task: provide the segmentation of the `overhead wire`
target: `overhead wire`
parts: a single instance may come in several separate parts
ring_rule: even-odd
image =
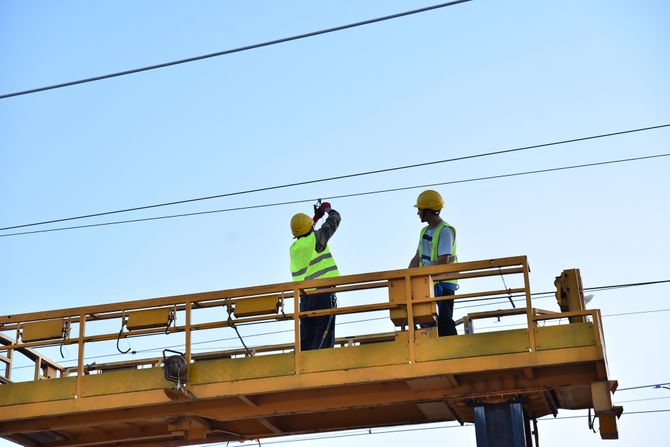
[[[316,179],[258,188],[207,196],[128,208],[43,221],[2,227],[0,231],[29,227],[110,215],[189,203],[260,192],[344,179],[415,168],[485,157],[537,149],[572,143],[628,134],[670,127],[670,123],[658,125],[619,131],[551,142],[481,153],[426,162],[398,166]],[[302,203],[300,202],[289,202],[284,204]],[[182,217],[185,215],[175,215],[174,217]],[[234,210],[245,209],[249,208],[243,207]],[[316,199],[308,199],[312,201]]]
[[[655,313],[670,312],[670,307],[665,309],[656,309],[644,312],[631,312],[616,314],[607,314],[601,316],[604,318],[616,317],[623,316],[627,316],[643,314],[650,313]],[[496,325],[491,326],[487,326],[479,328],[479,330],[494,329],[504,328],[519,327],[517,328],[527,327],[527,323],[518,323],[514,324]],[[494,316],[490,318],[495,318]]]
[[[644,414],[657,413],[670,412],[670,409],[653,409],[655,410],[632,411],[626,411],[625,414],[628,415]],[[551,418],[541,419],[545,421],[565,419],[586,418],[588,415],[581,415],[579,416],[567,416]]]
[[[659,397],[647,398],[635,399],[620,401],[616,401],[617,404],[630,403],[647,401],[658,400],[665,400],[670,399],[670,395],[666,397]]]
[[[670,153],[659,154],[621,159],[542,169],[457,180],[393,188],[363,192],[329,196],[329,200],[355,197],[416,189],[498,179],[544,173],[623,163],[668,157]],[[292,204],[308,203],[313,202],[316,198],[296,200],[236,207],[230,208],[152,217],[125,220],[73,226],[0,234],[0,237],[18,236],[68,230],[115,225],[177,218],[254,209],[274,207]],[[22,225],[18,227],[32,226],[38,223]],[[18,226],[1,228],[0,230],[4,230]],[[71,220],[77,218],[69,218],[65,220]]]
[[[211,58],[237,53],[317,36],[372,24],[444,8],[473,0],[455,0],[434,5],[398,13],[315,31],[244,46],[177,60],[132,69],[61,83],[9,93],[1,94],[0,99],[25,95],[77,85],[154,70],[171,66],[179,65]]]
[[[283,440],[267,441],[263,444],[270,445],[287,444],[297,442],[318,441],[332,439],[390,434],[394,434],[412,432],[437,430],[472,427],[473,423],[466,422],[462,425],[458,424],[445,424],[437,426],[412,428],[394,429],[384,429],[375,431],[371,428],[365,431],[358,433],[348,433],[331,435],[309,436],[287,440]],[[572,416],[544,417],[537,420],[539,421],[550,421],[587,418],[589,415],[576,415]],[[670,412],[670,409],[651,409],[653,410],[629,411],[625,412],[626,415],[638,415]],[[213,446],[224,445],[224,442],[211,444]],[[244,445],[243,443],[239,443],[232,446]]]
[[[652,384],[636,386],[624,388],[618,388],[617,391],[625,391],[641,389],[646,388],[660,388],[664,386],[670,386],[670,382],[664,382],[660,383]]]
[[[607,291],[608,290],[632,287],[644,286],[670,283],[670,279],[660,280],[643,282],[620,284],[583,288],[583,292]],[[530,294],[533,297],[540,297],[535,299],[541,299],[553,297],[556,291],[549,291],[545,292],[534,292]],[[509,300],[500,300],[502,301],[492,302],[485,304],[481,304],[465,306],[460,306],[457,308],[461,309],[477,307],[500,304],[506,304]],[[491,298],[472,298],[461,301],[469,303],[483,301],[489,301]],[[512,297],[515,298],[514,302],[523,302],[525,299],[525,295],[521,294],[513,294]]]

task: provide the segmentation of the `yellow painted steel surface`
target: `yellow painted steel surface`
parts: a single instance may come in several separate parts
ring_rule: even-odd
[[[70,377],[55,380],[27,382],[23,383],[11,383],[0,386],[0,410],[4,410],[8,406],[38,402],[43,402],[54,401],[73,398],[75,394],[75,379]]]
[[[170,308],[161,308],[159,309],[150,309],[131,312],[128,316],[126,324],[127,329],[132,330],[155,328],[166,328],[169,322],[170,314]]]
[[[416,340],[417,361],[424,361],[448,359],[472,357],[523,352],[529,351],[527,330],[514,330],[510,331],[475,334],[470,334],[448,338],[438,338],[420,339]]]
[[[537,347],[538,350],[543,350],[558,349],[570,347],[591,346],[595,345],[596,341],[593,324],[591,323],[574,323],[569,325],[540,327],[535,328],[536,333]]]
[[[197,384],[239,381],[237,380],[263,378],[289,375],[293,374],[294,354],[287,354],[271,355],[246,358],[211,360],[197,363],[193,365],[190,372],[192,383]]]
[[[22,328],[22,335],[21,337],[24,342],[39,341],[54,339],[59,339],[63,338],[64,326],[63,320],[53,320],[25,323]]]
[[[515,400],[524,402],[524,411],[531,418],[554,414],[562,408],[597,408],[603,438],[616,438],[618,410],[609,398],[616,385],[608,378],[599,311],[568,307],[563,312],[539,313],[532,308],[525,257],[515,257],[273,285],[21,315],[0,316],[0,331],[8,332],[33,321],[58,318],[87,323],[66,343],[79,345],[78,366],[59,369],[61,378],[0,384],[0,436],[23,445],[33,447],[145,445],[149,444],[176,445],[244,440],[311,432],[450,420],[473,421],[472,403],[487,404]],[[417,329],[415,324],[432,321],[435,304],[431,284],[437,275],[461,279],[462,288],[478,278],[497,275],[521,276],[519,290],[526,298],[525,309],[499,312],[499,317],[525,318],[526,328],[437,338],[435,329]],[[384,311],[393,326],[400,325],[394,332],[338,337],[335,348],[302,352],[297,345],[300,333],[294,330],[293,343],[193,354],[190,335],[199,331],[223,331],[233,325],[290,322],[298,330],[300,317]],[[95,343],[113,340],[117,335],[95,325],[102,321],[117,321],[137,312],[159,310],[162,326],[153,318],[135,320],[134,330],[123,337],[156,336],[156,345],[163,347],[168,311],[182,314],[170,333],[185,335],[185,357],[189,359],[186,387],[165,380],[160,359],[152,358],[86,366],[83,356]],[[300,312],[297,295],[314,288],[336,292],[340,301],[346,292],[367,291],[381,300],[370,304],[341,305],[338,309]],[[454,299],[494,299],[506,296],[507,290],[477,290],[474,284],[468,293],[455,294]],[[0,351],[40,349],[56,342],[34,340],[29,343],[5,341]],[[259,297],[271,304],[254,302],[232,318],[223,311]],[[497,315],[493,312],[470,314],[468,321]],[[286,305],[278,315],[272,308],[279,300]],[[197,324],[193,314],[201,311]]]
[[[276,313],[280,303],[277,297],[273,296],[250,298],[236,301],[234,311],[236,317],[243,317]]]
[[[172,384],[164,379],[162,368],[149,368],[151,369],[117,371],[113,371],[94,375],[84,376],[83,380],[81,397],[100,396],[134,392],[136,391],[159,390],[172,386]]]
[[[304,352],[301,364],[301,372],[305,373],[327,371],[347,370],[357,368],[367,368],[375,366],[379,366],[399,364],[405,364],[409,361],[408,354],[408,346],[407,342],[398,341],[394,342],[380,343],[372,345],[345,347],[338,349],[334,353],[331,349]]]

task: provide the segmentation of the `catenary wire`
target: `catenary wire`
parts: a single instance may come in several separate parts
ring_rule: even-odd
[[[652,155],[622,159],[543,169],[496,175],[442,182],[426,184],[347,194],[331,196],[329,200],[355,197],[424,188],[506,178],[552,172],[623,163],[660,158],[670,156],[670,153]],[[151,221],[196,216],[201,215],[265,208],[294,204],[314,202],[316,198],[271,203],[205,211],[125,220],[47,229],[0,234],[1,237],[17,236],[96,227]]]
[[[287,444],[296,442],[317,441],[331,439],[377,435],[392,434],[421,431],[438,430],[456,428],[473,427],[473,423],[466,422],[462,425],[458,424],[443,425],[435,427],[430,427],[410,428],[372,431],[372,428],[360,433],[349,433],[334,435],[311,436],[307,437],[288,440],[280,440],[263,442],[267,445]],[[589,415],[577,415],[573,416],[568,416],[548,417],[539,419],[539,421],[551,421],[571,419],[580,419],[587,418]],[[625,415],[637,415],[670,412],[670,409],[653,409],[651,410],[646,410],[626,412]],[[229,445],[229,443],[222,442],[211,444],[213,446]],[[244,445],[243,443],[231,444],[231,447]]]
[[[605,291],[613,289],[653,285],[670,283],[670,279],[661,280],[633,283],[619,284],[604,286],[596,286],[582,289],[586,292]],[[555,291],[549,291],[547,292],[532,292],[530,296],[537,297],[543,296],[535,299],[539,299],[554,297]],[[505,304],[509,301],[504,299],[504,301],[492,302],[485,304],[481,304],[465,306],[460,306],[457,308],[461,309],[477,307],[500,304]],[[473,302],[487,301],[491,298],[474,298],[461,301],[471,303]],[[525,295],[521,294],[513,294],[512,298],[518,298],[513,301],[517,302],[521,302],[525,300]]]
[[[314,441],[337,438],[390,434],[409,432],[446,429],[453,428],[472,427],[475,424],[466,422],[462,425],[446,425],[435,427],[430,427],[412,428],[388,430],[376,431],[369,430],[361,433],[353,433],[336,435],[320,436],[312,436],[308,438],[278,441],[271,441],[264,443],[267,445],[306,441]],[[634,415],[670,412],[670,409],[655,409],[647,410],[626,412],[625,415]],[[565,416],[541,418],[540,421],[550,421],[570,419],[580,419],[587,418],[589,415],[576,415],[574,416]],[[243,445],[242,443],[237,445]],[[221,445],[222,443],[217,444]]]
[[[617,404],[630,403],[647,401],[658,400],[665,400],[670,399],[670,395],[666,397],[659,397],[647,398],[635,399],[620,401],[616,401]]]
[[[625,391],[641,389],[646,388],[658,388],[664,385],[670,385],[670,382],[662,382],[662,383],[643,385],[637,386],[617,389],[617,391]]]
[[[63,222],[130,212],[215,199],[292,187],[370,175],[452,162],[504,154],[554,146],[615,136],[670,127],[670,123],[588,136],[502,150],[481,153],[452,158],[400,166],[316,179],[258,188],[214,195],[155,204],[109,211],[76,216],[4,227],[0,228],[0,231]]]
[[[206,54],[168,62],[92,77],[15,92],[0,95],[0,99],[2,99],[62,88],[97,81],[139,73],[197,61],[251,50],[303,39],[386,21],[452,6],[473,0],[457,0],[394,14],[343,25],[320,30],[245,46]]]
[[[632,411],[626,411],[625,414],[627,415],[646,414],[655,413],[670,412],[670,409],[653,409],[655,410]],[[542,419],[543,421],[547,421],[563,419],[567,419],[584,418],[589,417],[586,415],[582,415],[580,416],[567,416],[552,418]]]

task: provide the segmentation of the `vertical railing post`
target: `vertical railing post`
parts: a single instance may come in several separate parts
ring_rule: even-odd
[[[294,311],[293,315],[294,325],[294,341],[295,345],[294,354],[294,374],[300,374],[300,370],[301,366],[300,361],[301,354],[300,331],[300,291],[296,288],[293,293],[294,303]]]
[[[532,352],[536,351],[537,347],[536,344],[535,321],[532,305],[530,288],[529,279],[529,271],[528,264],[526,259],[524,259],[523,264],[523,271],[525,295],[526,307],[527,322],[528,326],[528,332],[529,350]]]
[[[86,315],[82,313],[79,317],[79,329],[77,369],[77,374],[75,390],[75,398],[81,397],[83,376],[84,374],[84,357],[85,353],[84,344],[85,337]]]
[[[8,368],[6,376],[5,376],[8,381],[11,381],[12,373],[13,357],[14,349],[9,349],[7,352],[7,356],[10,362]],[[20,327],[17,327],[16,331],[15,340],[15,344],[17,344],[19,340],[20,332]]]
[[[11,380],[12,358],[13,353],[13,349],[7,349],[2,351],[6,351],[6,354],[7,362],[5,365],[5,369],[4,378],[8,380],[9,381]]]
[[[410,363],[416,363],[415,336],[415,330],[412,297],[413,292],[412,289],[412,283],[410,274],[405,274],[405,295],[408,329],[408,336],[409,358]]]
[[[38,381],[40,377],[40,373],[42,360],[41,356],[38,356],[35,362],[34,381]]]
[[[190,300],[185,303],[185,359],[188,371],[190,367],[192,355],[191,344],[191,320],[192,316],[191,313],[192,307],[192,303]]]
[[[594,331],[596,343],[599,346],[604,350],[605,346],[604,335],[603,331],[602,324],[601,314],[599,309],[591,309],[590,312],[593,321],[594,327]]]

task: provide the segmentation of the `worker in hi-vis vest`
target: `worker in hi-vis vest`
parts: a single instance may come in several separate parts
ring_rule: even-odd
[[[414,206],[418,209],[417,213],[421,221],[428,224],[421,231],[417,252],[410,262],[409,267],[415,267],[454,263],[458,262],[456,251],[456,231],[454,227],[442,220],[440,213],[444,206],[444,202],[440,194],[433,190],[426,190],[419,195]],[[454,300],[443,300],[437,302],[438,318],[437,317],[438,336],[457,335],[453,314]],[[453,296],[458,288],[457,280],[434,282],[434,294],[436,296]],[[435,327],[434,323],[421,326],[424,327]]]
[[[291,220],[291,230],[295,239],[290,248],[290,266],[293,280],[297,281],[340,276],[337,266],[327,243],[337,229],[341,220],[340,214],[332,208],[328,202],[323,202],[315,211],[314,218],[302,213],[295,214]],[[335,337],[334,330],[335,324],[335,315],[316,317],[300,317],[301,350],[309,350],[334,347]],[[334,293],[304,295],[300,297],[300,312],[305,311],[336,308],[336,297]],[[328,217],[319,229],[314,230],[314,224],[327,213]]]

